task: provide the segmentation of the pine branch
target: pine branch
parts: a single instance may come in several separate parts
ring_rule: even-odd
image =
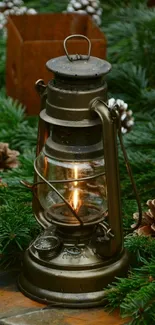
[[[8,97],[7,98],[0,94],[0,115],[1,125],[2,127],[7,128],[9,124],[10,128],[15,128],[19,125],[18,124],[23,122],[25,117],[23,106],[18,102],[13,100],[12,98]]]
[[[0,141],[9,143],[11,148],[16,149],[23,152],[25,149],[29,149],[35,146],[36,146],[37,136],[37,117],[35,122],[30,119],[25,120],[25,115],[23,106],[18,102],[9,97],[7,98],[2,95],[1,97],[0,95],[0,119],[1,123],[0,136]]]
[[[35,148],[37,143],[37,124],[35,127],[31,127],[27,124],[29,123],[24,123],[19,126],[18,127],[14,136],[10,142],[11,147],[17,150],[23,151],[28,149]],[[3,134],[4,136],[4,133]]]
[[[28,7],[32,7],[36,9],[40,12],[61,12],[65,10],[67,6],[68,2],[68,0],[62,0],[58,1],[54,0],[42,0],[38,2],[37,2],[34,0],[27,0],[25,2]]]
[[[154,60],[155,52],[153,44],[154,44],[155,20],[155,9],[153,8],[148,9],[145,5],[141,5],[136,10],[135,6],[128,8],[122,8],[118,10],[113,11],[112,14],[111,19],[105,20],[105,24],[103,28],[108,40],[108,47],[109,59],[111,62],[119,64],[127,62],[129,63],[131,62],[137,66],[141,65],[146,70],[146,74],[148,78],[150,86],[154,86],[155,82],[155,65]],[[120,69],[121,72],[121,66]]]
[[[132,317],[132,321],[128,323],[132,325],[137,325],[141,324],[148,325],[148,323],[153,324],[155,321],[154,304],[155,306],[155,282],[153,282],[143,286],[137,291],[135,292],[132,291],[129,295],[128,293],[126,297],[124,300],[121,305],[121,313],[123,317]]]
[[[30,205],[26,203],[22,202],[20,196],[15,197],[6,204],[0,206],[0,235],[1,255],[1,259],[0,263],[5,264],[6,260],[8,263],[8,256],[10,256],[10,252],[14,252],[13,258],[16,263],[17,261],[15,257],[19,257],[21,252],[27,247],[29,243],[37,234],[39,230],[39,227],[32,215],[32,209]]]
[[[128,322],[128,325],[149,324],[147,323],[154,324],[155,316],[154,306],[155,302],[155,257],[148,262],[144,261],[144,265],[139,269],[135,269],[129,273],[129,277],[127,278],[116,279],[118,280],[112,284],[106,292],[106,297],[109,302],[108,308],[115,308],[120,306],[122,315],[122,317],[130,317],[132,318],[131,322]]]
[[[111,93],[113,97],[117,97],[123,99],[129,104],[133,111],[140,112],[152,112],[155,107],[155,90],[149,88],[149,80],[146,74],[146,69],[141,67],[142,66],[137,66],[131,63],[124,63],[122,64],[114,64],[111,72],[108,76],[108,86]]]
[[[115,282],[108,286],[108,290],[105,292],[106,298],[109,302],[106,307],[106,309],[114,310],[115,309],[119,307],[128,293],[128,292],[132,292],[133,290],[137,290],[140,286],[145,284],[146,283],[146,279],[140,277],[134,274],[130,273],[129,274],[129,278],[117,278]]]
[[[155,239],[149,236],[142,236],[134,235],[134,236],[131,234],[125,237],[125,246],[126,248],[132,256],[133,257],[134,257],[134,265],[137,264],[137,265],[143,263],[144,260],[149,260],[149,258],[154,258],[155,256]]]

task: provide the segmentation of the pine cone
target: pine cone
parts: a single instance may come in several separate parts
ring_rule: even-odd
[[[14,150],[9,149],[9,144],[7,143],[1,143],[0,141],[0,169],[1,171],[5,169],[15,168],[19,166],[19,162],[17,158],[17,157],[19,154],[19,152]]]
[[[141,226],[136,230],[136,233],[139,235],[148,235],[155,236],[155,199],[151,200],[149,200],[148,199],[147,204],[149,208],[148,211],[147,211],[143,213]],[[136,220],[138,219],[138,213],[134,213],[133,215],[133,219]],[[133,227],[135,226],[134,224]]]
[[[67,12],[75,12],[83,14],[87,14],[91,15],[92,18],[95,23],[100,26],[101,24],[102,8],[101,10],[100,1],[98,0],[70,0],[70,1],[67,7]]]
[[[128,106],[129,105],[122,100],[120,99],[115,100],[114,98],[110,98],[108,102],[108,106],[111,108],[117,105],[119,112],[121,120],[121,130],[123,134],[127,133],[131,131],[132,127],[134,124],[134,118],[132,117],[133,113],[132,110],[127,111]]]

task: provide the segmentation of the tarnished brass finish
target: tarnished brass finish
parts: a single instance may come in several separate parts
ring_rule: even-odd
[[[97,97],[101,96],[106,102],[107,98],[107,87],[106,83],[101,80],[99,84],[100,86],[96,88],[96,81],[98,84],[98,80],[94,80],[92,85],[95,89],[87,89],[82,85],[79,86],[82,88],[77,91],[77,89],[69,90],[71,89],[63,89],[55,87],[53,82],[48,84],[47,89],[47,94],[46,109],[42,110],[40,115],[43,120],[49,123],[62,126],[66,126],[66,122],[68,127],[86,127],[95,125],[100,124],[100,122],[96,114],[89,109],[89,105],[90,101]],[[72,80],[66,80],[66,82],[70,83],[70,88],[72,84]],[[86,83],[88,85],[88,79]]]
[[[104,152],[107,187],[108,195],[108,219],[111,229],[115,229],[115,235],[111,242],[111,246],[110,250],[112,254],[114,254],[122,249],[123,238],[122,223],[121,201],[120,198],[120,188],[118,160],[117,145],[117,130],[118,126],[117,124],[117,120],[113,120],[112,115],[109,110],[106,104],[98,98],[91,102],[90,109],[96,111],[98,115],[99,115],[103,125]]]
[[[111,66],[108,62],[89,56],[90,52],[85,56],[71,54],[48,61],[47,68],[55,74],[54,79],[48,83],[47,88],[41,80],[37,84],[42,100],[38,138],[38,145],[37,154],[39,154],[34,163],[35,172],[35,181],[32,187],[34,194],[33,207],[36,218],[45,230],[30,246],[26,252],[23,263],[23,271],[19,279],[19,285],[22,292],[26,295],[38,301],[71,307],[82,307],[95,306],[104,303],[104,288],[114,280],[115,276],[122,276],[127,272],[129,260],[127,253],[123,246],[123,236],[120,194],[120,186],[118,164],[117,145],[118,121],[113,111],[110,111],[107,105],[107,86],[103,76],[110,71]]]
[[[38,133],[37,142],[37,146],[36,155],[38,155],[43,147],[46,141],[49,136],[50,130],[50,125],[46,123],[46,122],[41,119],[39,119]],[[36,89],[39,94],[41,98],[41,111],[43,110],[46,102],[47,94],[47,87],[42,79],[39,79],[35,84]]]
[[[36,246],[36,240],[26,252],[24,260],[23,271],[19,279],[19,285],[22,292],[29,297],[40,302],[52,303],[64,306],[73,307],[89,307],[104,304],[104,289],[108,284],[112,282],[115,276],[122,276],[127,272],[128,258],[126,251],[120,251],[118,255],[108,256],[109,248],[108,241],[104,249],[105,253],[105,257],[96,254],[96,245],[92,235],[92,229],[90,226],[83,234],[83,238],[81,238],[82,233],[72,232],[72,235],[68,232],[65,237],[65,233],[61,233],[61,238],[64,241],[61,250],[55,251],[55,257],[47,258],[46,255],[39,255]],[[57,233],[57,228],[52,226],[52,227],[45,231],[39,239],[40,240],[52,237],[56,238],[60,233]]]
[[[46,141],[49,136],[50,132],[50,124],[40,118],[39,117],[38,133],[37,140],[36,155],[37,157],[45,144]],[[43,228],[48,226],[48,222],[43,218],[42,219],[43,213],[43,209],[37,197],[37,194],[35,190],[33,193],[34,194],[33,197],[32,205],[35,217],[37,221]],[[47,95],[47,87],[42,79],[40,79],[35,83],[35,87],[37,91],[40,96],[41,100],[40,112],[44,109],[46,101]],[[34,183],[36,183],[37,179],[36,172],[34,175]]]
[[[109,260],[110,264],[104,266],[102,265],[98,267],[96,261],[94,261],[96,267],[92,269],[89,267],[86,269],[80,270],[76,267],[75,271],[69,269],[67,270],[57,269],[50,266],[44,266],[33,261],[33,263],[28,251],[26,251],[24,263],[24,268],[30,271],[25,275],[21,273],[19,280],[19,286],[21,291],[27,296],[36,301],[59,306],[76,308],[93,307],[105,304],[105,292],[104,288],[113,281],[115,276],[120,277],[125,275],[127,271],[128,257],[126,251],[115,258]],[[78,265],[78,258],[76,258],[76,265]]]

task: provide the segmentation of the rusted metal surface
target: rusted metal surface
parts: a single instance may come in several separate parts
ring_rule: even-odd
[[[26,106],[26,110],[29,115],[34,115],[39,113],[40,109],[40,99],[35,90],[35,82],[41,78],[47,83],[52,78],[52,73],[48,71],[45,65],[49,59],[64,55],[63,41],[68,35],[77,34],[82,34],[90,38],[92,45],[91,55],[104,59],[106,55],[106,42],[104,34],[100,30],[92,21],[90,17],[86,15],[72,14],[48,14],[16,16],[11,16],[8,21],[8,32],[7,55],[7,63],[6,80],[7,94],[15,99],[17,99]],[[88,46],[86,41],[81,39],[76,40],[70,40],[68,43],[68,47],[69,53],[75,53],[75,46],[79,53],[82,54],[86,53]]]

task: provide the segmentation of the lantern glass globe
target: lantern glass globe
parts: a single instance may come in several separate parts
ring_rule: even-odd
[[[43,150],[39,155],[36,161],[36,166],[38,173],[37,180],[38,184],[37,189],[37,195],[40,203],[43,208],[50,217],[54,214],[55,218],[64,220],[64,222],[73,223],[78,223],[78,222],[71,212],[62,199],[46,182],[42,182],[42,179],[39,174],[47,181],[53,185],[56,189],[67,201],[75,211],[80,214],[82,218],[87,218],[88,223],[90,215],[90,221],[100,217],[103,211],[107,210],[107,194],[104,163],[104,159],[102,158],[91,161],[63,161],[54,159],[46,156]],[[96,177],[94,176],[102,174],[101,176]],[[85,180],[78,181],[78,179],[83,179]]]

